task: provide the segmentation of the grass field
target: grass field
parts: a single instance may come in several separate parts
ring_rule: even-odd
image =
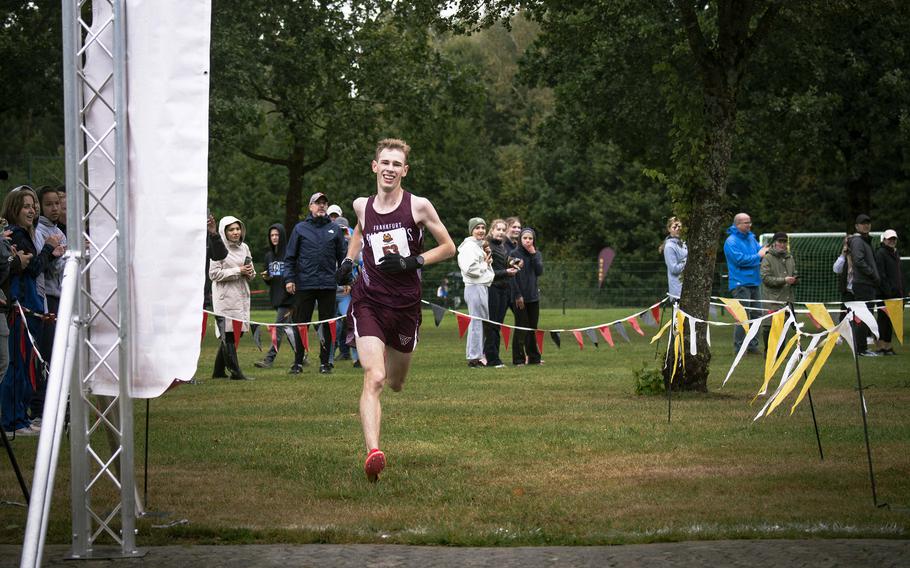
[[[167,519],[140,520],[138,543],[353,542],[466,545],[605,544],[687,539],[854,536],[906,538],[910,524],[910,411],[910,350],[897,346],[901,356],[861,360],[879,502],[888,502],[891,508],[873,508],[853,360],[846,345],[837,348],[812,390],[826,459],[820,461],[808,404],[804,402],[791,417],[787,403],[766,419],[752,423],[760,404],[748,404],[761,384],[761,357],[747,357],[725,388],[719,387],[733,357],[729,329],[712,333],[715,354],[709,394],[674,396],[672,419],[668,424],[666,398],[634,395],[632,370],[655,365],[655,346],[631,332],[632,342],[579,349],[568,333],[559,351],[547,337],[541,368],[468,369],[454,317],[448,316],[437,330],[426,311],[420,346],[403,393],[383,393],[383,447],[390,462],[378,485],[367,484],[362,469],[364,454],[357,407],[363,374],[340,360],[333,375],[319,375],[313,363],[299,376],[286,375],[292,353],[283,350],[274,369],[264,371],[251,366],[261,355],[245,336],[240,359],[255,382],[209,380],[214,352],[214,334],[207,335],[197,375],[202,384],[182,386],[151,402],[148,510],[172,512]],[[64,443],[47,542],[69,543],[69,449]],[[632,310],[543,312],[540,327],[564,328],[608,322]],[[0,542],[21,543],[26,514],[23,508],[0,506]],[[135,402],[137,484],[142,489],[145,401]],[[6,456],[0,457],[0,501],[22,501]],[[13,445],[30,481],[36,440],[19,438]],[[151,525],[182,519],[189,523],[161,530]],[[258,313],[253,319],[270,322],[271,313]]]

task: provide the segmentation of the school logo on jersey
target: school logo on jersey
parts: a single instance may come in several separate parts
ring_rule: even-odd
[[[399,334],[399,339],[402,345],[405,346],[410,342],[412,338],[409,336],[405,336],[401,334]]]
[[[407,233],[404,228],[398,228],[387,231],[382,231],[368,235],[368,237],[373,254],[374,262],[378,265],[381,258],[387,254],[399,254],[405,257],[411,256],[410,246],[408,246]]]

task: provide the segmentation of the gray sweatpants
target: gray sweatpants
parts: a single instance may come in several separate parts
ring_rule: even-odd
[[[480,284],[465,284],[464,296],[468,307],[469,315],[489,319],[488,296],[489,291],[488,286]],[[467,360],[477,360],[483,358],[483,334],[481,321],[472,319],[467,332],[466,353]]]

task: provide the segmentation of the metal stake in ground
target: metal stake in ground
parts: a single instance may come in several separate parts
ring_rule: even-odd
[[[822,462],[824,459],[823,448],[820,439],[820,435],[815,412],[814,405],[811,393],[811,388],[807,391],[814,428],[816,436],[820,459]],[[805,382],[805,373],[803,373],[803,379]]]
[[[876,488],[868,428],[866,406],[864,396],[864,388],[862,384],[859,362],[858,352],[861,347],[858,342],[856,330],[857,324],[851,319],[850,325],[854,341],[854,355],[857,384],[857,389],[859,396],[860,407],[863,424],[871,488],[873,503],[874,507],[885,507],[887,504],[878,505]]]
[[[15,473],[24,497],[25,503],[30,503],[30,497],[27,485],[19,467],[13,450],[6,435],[6,432],[0,427],[0,437],[2,437],[4,445],[10,461]]]

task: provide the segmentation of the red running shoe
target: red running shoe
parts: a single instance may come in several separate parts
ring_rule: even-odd
[[[386,464],[386,459],[384,453],[378,449],[374,449],[369,452],[364,464],[364,469],[369,482],[374,483],[378,480],[380,472],[383,470]]]

